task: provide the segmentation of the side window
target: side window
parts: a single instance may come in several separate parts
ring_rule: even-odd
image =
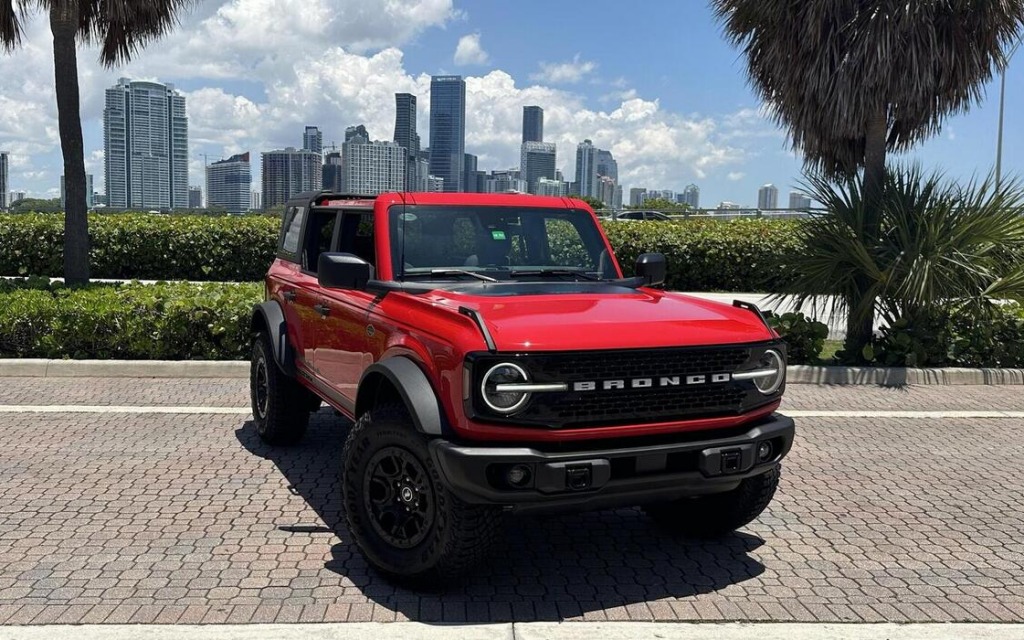
[[[367,212],[344,212],[342,216],[342,224],[339,242],[339,251],[355,255],[369,263],[375,266],[375,249],[373,215]]]
[[[305,217],[305,207],[290,207],[286,209],[282,229],[281,251],[291,254],[296,254],[298,250],[302,227]]]
[[[338,215],[336,211],[326,210],[315,210],[310,213],[306,233],[306,240],[303,251],[302,262],[304,270],[316,274],[320,253],[332,251],[332,243]]]

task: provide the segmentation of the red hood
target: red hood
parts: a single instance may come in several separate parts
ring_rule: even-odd
[[[746,343],[768,340],[773,337],[759,318],[750,311],[685,295],[640,288],[633,293],[583,293],[509,296],[480,296],[459,292],[436,290],[432,302],[455,309],[465,306],[479,311],[500,351],[536,350],[581,350],[683,346]]]

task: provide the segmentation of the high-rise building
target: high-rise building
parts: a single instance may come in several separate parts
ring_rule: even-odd
[[[429,191],[428,185],[429,169],[429,159],[421,156],[416,159],[416,174],[415,176],[416,182],[407,190],[412,191]]]
[[[333,151],[326,154],[322,170],[322,189],[330,191],[340,192],[343,189],[342,152]]]
[[[520,176],[520,172],[510,170],[506,171],[492,171],[485,181],[485,193],[511,193],[509,192],[523,193],[527,193],[527,186],[525,181]]]
[[[12,206],[21,200],[25,199],[27,195],[25,191],[12,191],[8,193],[8,207]]]
[[[203,205],[203,200],[202,196],[203,192],[201,187],[197,186],[189,186],[189,209],[200,209]]]
[[[257,211],[262,209],[261,204],[261,193],[258,191],[252,191],[250,201],[250,210]]]
[[[533,188],[536,195],[547,196],[563,196],[567,195],[567,187],[565,182],[559,180],[551,179],[545,177],[541,177],[537,179]]]
[[[465,153],[464,157],[462,183],[463,187],[461,191],[469,193],[477,192],[476,176],[478,168],[478,157],[473,154]]]
[[[369,141],[365,138],[357,135],[344,143],[342,149],[342,190],[348,193],[372,195],[390,191],[404,191],[406,170],[407,151],[396,143],[391,141]]]
[[[772,210],[778,208],[778,190],[774,185],[769,183],[762,186],[758,192],[758,209],[765,210]]]
[[[700,190],[698,186],[694,184],[690,184],[682,191],[680,202],[688,205],[693,209],[699,209],[700,195]]]
[[[522,143],[533,142],[543,142],[543,109],[538,106],[524,106],[523,110]]]
[[[596,172],[598,176],[607,176],[617,183],[618,181],[618,171],[617,162],[612,155],[610,151],[599,149],[596,150]]]
[[[465,126],[466,86],[462,76],[448,76],[433,76],[431,80],[430,113],[430,156],[429,167],[430,175],[443,178],[444,192],[461,192],[465,149]]]
[[[789,209],[799,210],[803,210],[805,211],[811,208],[812,204],[811,198],[805,193],[798,190],[790,191],[789,198]]]
[[[425,190],[428,192],[441,192],[445,191],[444,178],[432,175],[428,175],[426,181]]]
[[[206,179],[207,209],[222,208],[231,214],[242,214],[249,210],[251,198],[251,185],[252,181],[250,161],[250,154],[246,152],[211,164],[206,167]],[[310,149],[309,153],[320,153]]]
[[[184,97],[175,90],[173,85],[150,82],[134,82],[122,77],[116,85],[106,90],[104,116],[105,181],[109,207],[165,210],[188,207],[188,124]]]
[[[644,200],[647,194],[647,188],[631,188],[629,192],[629,206],[636,207],[642,206]]]
[[[537,181],[542,178],[554,181],[556,177],[556,144],[533,141],[522,142],[521,152],[520,175],[525,180],[528,193],[537,193]]]
[[[86,205],[89,210],[94,207],[94,183],[93,174],[86,174]],[[60,196],[61,208],[64,209],[66,205],[65,176],[62,174],[60,178]]]
[[[576,180],[578,192],[580,196],[597,197],[597,185],[596,154],[597,150],[588,138],[583,142],[578,144],[576,155]]]
[[[303,149],[322,154],[323,146],[323,138],[322,133],[318,127],[307,125],[304,130],[303,139]]]
[[[302,192],[319,191],[322,185],[322,158],[320,154],[305,150],[298,150],[291,147],[282,150],[262,152],[262,206],[266,209],[285,204],[292,197]]]
[[[9,205],[7,192],[8,188],[9,174],[9,153],[4,151],[0,151],[0,210],[6,209]]]
[[[417,100],[415,95],[407,93],[396,93],[396,115],[394,135],[394,142],[407,150],[406,167],[406,186],[408,191],[419,191],[426,187],[420,187],[421,181],[419,173],[420,138],[417,132],[417,120],[416,116]],[[424,183],[427,174],[423,174]]]
[[[357,136],[370,140],[371,138],[364,124],[348,126],[345,131],[345,140],[346,142]]]

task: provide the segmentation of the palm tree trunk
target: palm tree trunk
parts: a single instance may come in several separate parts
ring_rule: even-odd
[[[869,123],[866,137],[863,191],[864,213],[864,228],[860,230],[867,246],[876,246],[880,235],[886,166],[885,161],[888,130],[887,107],[883,103]],[[872,340],[874,320],[874,300],[870,300],[869,312],[858,317],[851,311],[866,301],[870,284],[866,278],[858,282],[856,299],[847,301],[851,313],[847,325],[847,338],[844,350],[860,360],[862,349]]]
[[[64,165],[65,187],[64,250],[64,278],[68,284],[81,284],[89,281],[89,244],[83,138],[80,116],[80,102],[77,69],[76,34],[79,25],[77,2],[51,2],[49,15],[53,41],[55,72],[55,88],[58,113],[59,129]]]

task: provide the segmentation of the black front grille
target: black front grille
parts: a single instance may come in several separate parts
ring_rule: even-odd
[[[769,344],[705,348],[685,348],[584,352],[552,352],[500,355],[485,354],[473,359],[474,388],[479,389],[480,377],[493,364],[504,361],[515,361],[528,370],[532,383],[567,383],[570,391],[534,393],[524,410],[507,417],[489,413],[476,401],[470,403],[475,417],[490,421],[561,428],[574,428],[660,422],[688,419],[737,415],[774,400],[761,395],[750,381],[712,382],[711,376],[749,368]],[[574,382],[594,382],[596,389],[591,391],[573,391]],[[637,379],[652,380],[651,386],[631,389],[632,381]],[[706,376],[706,383],[685,384],[688,376]],[[625,388],[604,388],[604,381],[624,381]],[[665,387],[660,384],[663,377],[676,378],[680,384]]]
[[[544,378],[561,381],[596,380],[720,373],[733,372],[751,356],[748,347],[729,347],[706,349],[675,349],[593,352],[566,352],[558,354],[531,354],[528,358],[531,375],[540,380]]]

